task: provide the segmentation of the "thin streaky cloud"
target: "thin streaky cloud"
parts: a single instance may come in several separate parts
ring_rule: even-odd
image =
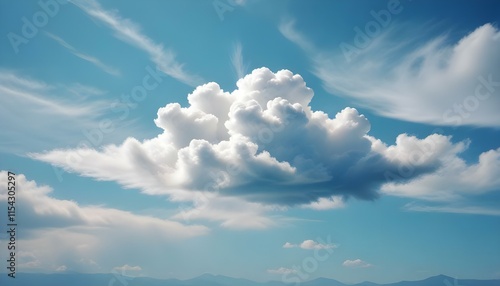
[[[249,66],[244,63],[243,56],[243,50],[242,46],[240,42],[237,42],[233,47],[233,49],[231,57],[231,62],[234,69],[238,78],[238,79],[242,78],[246,75],[248,67]]]
[[[313,54],[315,54],[317,49],[311,44],[309,40],[308,40],[300,33],[296,30],[295,25],[295,20],[289,20],[285,21],[282,21],[279,26],[278,28],[282,35],[287,39],[293,43],[297,45],[302,49],[308,53]]]
[[[0,135],[0,152],[9,152],[21,154],[38,150],[42,150],[56,146],[72,145],[85,138],[83,131],[99,128],[99,124],[104,115],[108,113],[110,101],[102,97],[89,97],[98,91],[95,87],[87,86],[83,87],[80,83],[71,84],[47,83],[29,77],[16,71],[8,70],[0,70],[0,122],[9,122],[10,128],[3,131]],[[126,131],[120,130],[107,137],[120,136]],[[110,116],[110,120],[115,119]]]
[[[46,90],[51,89],[54,87],[40,81],[19,76],[18,74],[10,70],[6,69],[0,69],[0,85],[19,86],[33,90]]]
[[[80,83],[76,83],[68,87],[68,91],[77,96],[83,97],[85,98],[91,96],[101,96],[107,93],[108,92],[95,87],[86,85]]]
[[[500,210],[498,209],[488,208],[480,206],[463,206],[459,207],[455,206],[435,206],[421,205],[417,205],[413,203],[409,203],[404,206],[404,209],[408,211],[425,212],[430,212],[451,213],[460,214],[481,215],[496,216],[500,216]]]
[[[0,98],[5,97],[16,99],[11,102],[17,102],[29,109],[29,107],[36,107],[37,112],[45,112],[53,115],[78,116],[92,117],[96,112],[105,110],[106,105],[104,101],[95,101],[91,104],[82,105],[80,104],[73,104],[68,101],[59,100],[50,95],[55,93],[54,87],[39,81],[23,77],[14,72],[5,70],[6,71],[0,71]]]
[[[174,52],[164,48],[162,44],[157,43],[147,36],[142,33],[139,26],[132,21],[121,17],[117,12],[104,10],[98,2],[93,0],[89,1],[74,0],[70,1],[94,19],[99,21],[105,24],[115,32],[115,36],[121,40],[130,44],[142,50],[148,54],[152,62],[156,64],[158,70],[182,82],[191,86],[196,86],[202,83],[203,79],[198,76],[187,73],[183,68],[183,64],[176,61]]]
[[[53,113],[58,113],[64,115],[81,115],[83,110],[76,108],[71,108],[68,106],[64,106],[58,102],[47,99],[40,95],[14,89],[0,85],[0,94],[7,96],[15,96],[21,99],[27,103],[31,103],[32,104],[37,105],[47,111],[49,110]]]
[[[61,38],[60,37],[48,32],[45,32],[45,35],[52,39],[62,46],[69,50],[72,54],[80,58],[93,64],[100,69],[109,74],[115,76],[120,76],[121,72],[117,69],[105,64],[100,60],[97,58],[79,51],[79,50],[74,47]]]
[[[312,63],[313,73],[321,80],[326,91],[332,94],[346,97],[355,101],[357,105],[365,107],[382,116],[408,121],[443,126],[460,126],[497,127],[500,121],[496,107],[498,103],[498,69],[500,57],[497,51],[500,46],[500,30],[493,24],[487,23],[474,29],[457,41],[452,41],[449,36],[443,35],[427,39],[403,36],[421,34],[423,28],[414,28],[404,24],[394,25],[385,29],[378,37],[368,39],[369,45],[365,47],[352,46],[352,41],[341,42],[351,48],[321,49],[295,28],[293,21],[284,22],[278,27],[283,36],[305,51]]]

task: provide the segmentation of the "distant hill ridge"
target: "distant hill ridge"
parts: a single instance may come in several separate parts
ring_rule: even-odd
[[[143,277],[133,277],[118,276],[111,274],[93,274],[71,273],[50,274],[18,273],[15,279],[10,278],[3,274],[0,279],[0,285],[13,286],[57,286],[61,285],[82,286],[284,286],[297,285],[294,283],[285,283],[280,281],[258,282],[245,279],[228,277],[219,275],[205,274],[188,280],[168,279],[159,279]],[[500,286],[500,279],[490,280],[456,279],[443,275],[439,275],[418,281],[404,281],[393,283],[383,284],[379,284],[371,282],[365,282],[354,284],[346,284],[333,279],[325,278],[320,278],[300,283],[301,286]]]

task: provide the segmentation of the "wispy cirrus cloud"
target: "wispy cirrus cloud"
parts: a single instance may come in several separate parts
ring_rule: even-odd
[[[242,78],[246,75],[248,67],[248,65],[244,63],[243,54],[243,48],[241,42],[236,42],[233,47],[233,50],[231,56],[231,61],[233,68],[235,71],[238,79]]]
[[[303,49],[311,59],[313,72],[323,83],[324,88],[330,93],[351,98],[359,105],[370,109],[379,115],[408,121],[447,126],[466,125],[489,127],[498,127],[500,123],[500,115],[495,107],[500,105],[500,31],[491,24],[484,24],[455,42],[449,36],[443,35],[427,39],[422,31],[408,25],[391,26],[384,31],[367,46],[356,50],[356,58],[344,54],[341,49],[330,50],[318,48],[295,28],[293,21],[285,21],[278,27],[284,37]],[[412,37],[417,34],[421,37]]]
[[[93,111],[103,110],[98,101],[92,106],[88,106],[72,103],[74,102],[63,97],[58,97],[53,95],[58,87],[47,84],[41,81],[20,75],[19,73],[9,70],[0,70],[0,95],[3,97],[3,101],[6,106],[9,102],[15,102],[22,103],[23,109],[29,109],[33,104],[41,113],[51,113],[55,115],[74,116],[87,116],[91,115]]]
[[[282,35],[290,41],[297,45],[306,52],[312,55],[317,51],[316,47],[302,34],[295,28],[295,21],[292,19],[287,19],[289,20],[282,21],[278,27],[278,28]]]
[[[62,46],[67,49],[74,55],[86,61],[91,63],[100,69],[109,74],[115,76],[119,76],[122,74],[121,73],[118,69],[105,64],[99,59],[93,56],[84,53],[80,51],[68,43],[63,39],[60,37],[48,32],[45,32],[45,35],[52,39]]]
[[[495,208],[482,206],[464,205],[427,205],[412,203],[408,203],[402,208],[407,211],[426,212],[433,212],[454,213],[458,214],[481,215],[496,216],[500,216],[500,208]]]
[[[152,61],[156,64],[158,70],[188,85],[195,86],[203,82],[202,77],[188,73],[184,68],[184,64],[177,62],[175,54],[172,50],[164,48],[162,44],[158,44],[154,40],[143,34],[139,26],[130,19],[122,18],[117,11],[111,11],[103,9],[99,2],[94,0],[74,0],[70,1],[94,19],[99,21],[104,24],[115,32],[116,37],[134,46],[147,53]]]
[[[9,123],[9,128],[0,133],[0,152],[24,153],[38,151],[50,148],[74,145],[85,138],[84,132],[92,129],[99,128],[99,124],[108,113],[111,102],[101,95],[107,92],[94,87],[77,83],[68,84],[48,83],[32,78],[17,71],[2,69],[0,73],[0,121]],[[114,133],[114,136],[122,136],[125,129]],[[107,118],[112,121],[114,115]]]

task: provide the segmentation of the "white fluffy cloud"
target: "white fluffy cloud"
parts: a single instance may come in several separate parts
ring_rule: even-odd
[[[303,208],[307,208],[317,210],[326,210],[343,208],[345,205],[345,203],[341,196],[332,196],[328,198],[320,198],[316,201],[312,202],[308,204],[302,205]]]
[[[131,266],[127,264],[124,264],[126,265],[114,267],[113,269],[122,273],[125,273],[129,271],[142,271],[142,268],[139,266]]]
[[[500,33],[497,28],[490,24],[482,25],[455,43],[445,36],[425,40],[413,35],[422,35],[422,31],[410,30],[408,26],[389,27],[375,39],[369,39],[371,44],[363,48],[353,46],[352,53],[343,54],[340,49],[333,51],[320,51],[293,27],[293,23],[283,23],[280,28],[283,35],[306,51],[310,55],[314,65],[314,72],[323,82],[325,88],[333,94],[345,96],[355,99],[357,103],[384,116],[410,121],[442,125],[451,125],[500,126],[500,115],[497,111],[500,101]],[[394,46],[395,37],[400,44]]]
[[[155,124],[165,131],[157,137],[141,142],[131,137],[120,146],[110,145],[100,150],[75,149],[71,150],[56,150],[32,156],[38,159],[52,163],[68,170],[98,179],[117,181],[127,187],[138,188],[149,194],[167,194],[180,201],[186,193],[205,192],[219,193],[226,196],[239,196],[254,201],[290,205],[314,202],[323,197],[329,198],[333,195],[370,199],[377,198],[376,187],[385,181],[384,172],[388,170],[396,171],[400,164],[406,164],[409,152],[420,145],[424,145],[428,139],[421,140],[406,136],[397,141],[396,145],[384,148],[380,142],[366,136],[371,124],[353,108],[346,108],[332,118],[320,111],[312,111],[309,104],[314,92],[308,88],[300,75],[293,75],[290,71],[284,70],[274,73],[265,68],[255,70],[237,83],[238,89],[230,93],[222,91],[215,82],[198,87],[188,96],[190,107],[183,108],[175,102],[159,109]],[[415,176],[440,164],[440,153],[447,153],[446,148],[454,146],[447,137],[434,135],[444,145],[430,152],[427,156],[415,164]]]
[[[345,260],[342,264],[343,266],[348,267],[363,267],[361,268],[367,267],[371,267],[372,265],[360,259],[356,259],[354,260]]]
[[[291,274],[297,273],[297,270],[283,267],[279,267],[281,268],[273,269],[268,269],[267,272],[271,274],[276,274],[280,275]]]
[[[317,242],[313,240],[304,240],[302,243],[298,244],[293,244],[289,242],[286,242],[283,246],[283,248],[300,248],[309,250],[314,249],[330,249],[338,247],[334,244]]]
[[[147,216],[134,214],[126,211],[98,206],[82,206],[73,201],[57,199],[51,196],[52,190],[49,186],[39,186],[33,181],[27,180],[23,174],[16,174],[16,202],[23,207],[17,208],[16,219],[22,223],[22,236],[18,237],[19,243],[23,246],[20,254],[21,264],[28,268],[38,268],[53,271],[60,271],[62,265],[73,270],[101,270],[96,257],[102,258],[103,251],[108,254],[123,251],[124,245],[147,239],[153,243],[168,241],[173,242],[192,237],[203,235],[209,232],[207,227],[198,225],[184,225],[178,222]],[[7,187],[1,187],[0,192],[0,206],[6,210],[7,196]],[[0,185],[7,186],[7,172],[0,170]]]
[[[300,248],[305,249],[327,249],[336,248],[336,245],[330,244],[324,244],[317,242],[313,240],[305,240],[300,244]]]
[[[379,196],[379,188],[387,183],[401,185],[438,170],[445,170],[467,147],[467,142],[452,143],[451,137],[435,134],[422,139],[404,134],[398,136],[394,145],[389,145],[369,135],[370,125],[368,119],[353,108],[344,108],[332,118],[322,111],[313,111],[309,105],[314,93],[299,75],[283,70],[274,73],[266,68],[259,68],[238,81],[236,91],[225,92],[214,82],[197,87],[188,97],[189,107],[182,107],[177,103],[171,103],[159,109],[155,124],[164,131],[155,138],[139,141],[131,137],[120,145],[109,145],[99,149],[60,149],[32,155],[32,157],[80,174],[100,180],[115,181],[128,188],[137,188],[148,195],[168,195],[172,201],[194,203],[194,208],[183,209],[176,218],[184,217],[220,221],[223,226],[260,228],[272,225],[272,221],[262,214],[279,206],[299,206],[317,209],[329,209],[342,206],[343,201],[350,197],[372,201]]]
[[[434,201],[453,201],[463,199],[471,196],[483,194],[489,192],[496,191],[500,189],[500,158],[500,148],[488,151],[481,154],[477,163],[468,165],[463,159],[453,156],[449,158],[445,168],[441,168],[437,171],[429,174],[426,174],[409,182],[403,183],[392,183],[384,184],[381,189],[383,193],[400,196],[416,198]]]
[[[67,266],[64,265],[60,265],[62,266],[57,267],[55,271],[58,272],[63,272],[67,270]]]

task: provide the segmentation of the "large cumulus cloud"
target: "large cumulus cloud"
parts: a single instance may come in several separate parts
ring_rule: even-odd
[[[222,222],[220,226],[234,228],[264,228],[276,225],[277,221],[265,214],[293,206],[322,210],[340,207],[351,197],[364,200],[373,200],[384,194],[428,200],[451,201],[500,189],[500,183],[490,175],[500,171],[497,158],[498,150],[492,150],[481,154],[478,164],[468,165],[459,155],[468,148],[469,141],[453,142],[451,136],[432,134],[423,139],[401,133],[392,145],[369,135],[370,123],[366,117],[353,108],[348,107],[331,116],[321,111],[312,110],[310,104],[314,92],[307,87],[302,77],[287,70],[282,70],[275,73],[266,68],[259,68],[238,81],[237,88],[231,92],[223,91],[218,84],[212,82],[198,87],[188,96],[189,106],[183,107],[177,103],[171,103],[159,109],[155,124],[164,131],[155,138],[140,141],[131,137],[119,145],[108,145],[100,149],[61,149],[31,155],[32,157],[97,180],[115,181],[127,188],[136,188],[149,195],[164,195],[181,204],[180,211],[172,218],[181,220],[200,219]],[[469,172],[476,178],[488,181],[479,185],[464,184]],[[448,181],[463,185],[459,188],[454,188]],[[477,189],[472,192],[465,191],[463,186]]]
[[[188,97],[189,107],[182,107],[177,103],[171,103],[159,109],[155,124],[164,131],[154,138],[141,142],[131,137],[120,145],[109,145],[99,150],[87,149],[54,150],[31,155],[35,158],[54,164],[67,170],[98,179],[116,181],[128,188],[138,188],[147,194],[169,195],[174,201],[192,201],[202,196],[233,197],[266,205],[305,205],[316,202],[323,198],[354,198],[372,200],[378,197],[378,190],[385,182],[403,183],[439,168],[448,157],[453,157],[464,150],[465,143],[452,143],[450,137],[434,134],[422,139],[403,134],[398,137],[395,144],[390,146],[369,135],[370,125],[368,119],[353,108],[345,108],[332,117],[321,111],[313,111],[309,105],[314,92],[307,87],[302,77],[287,70],[282,70],[275,73],[266,68],[259,68],[238,81],[236,90],[229,92],[224,91],[214,82],[197,87]],[[398,175],[403,171],[410,168],[411,174]]]

